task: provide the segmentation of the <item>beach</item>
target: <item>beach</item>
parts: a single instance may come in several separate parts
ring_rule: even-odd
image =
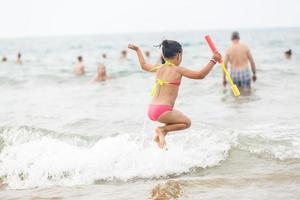
[[[150,62],[156,62],[160,54],[159,49],[152,45],[158,45],[165,38],[178,40],[182,45],[184,54],[182,66],[197,70],[207,64],[211,56],[211,52],[204,40],[206,34],[211,34],[222,55],[230,43],[230,31],[220,30],[203,31],[123,34],[36,38],[0,39],[0,52],[5,52],[8,59],[8,63],[0,63],[0,170],[1,184],[0,199],[186,199],[300,199],[300,88],[300,28],[241,30],[240,29],[241,41],[249,45],[257,65],[257,82],[253,83],[251,94],[237,98],[232,95],[230,88],[222,87],[222,69],[217,65],[204,80],[195,80],[183,79],[175,108],[187,114],[192,120],[191,128],[167,136],[168,151],[162,151],[152,140],[156,124],[146,117],[147,108],[150,98],[149,94],[154,82],[154,75],[142,72],[133,52],[128,52],[128,59],[119,59],[121,51],[127,48],[128,43],[138,44],[143,49],[151,52]],[[100,83],[89,82],[95,74],[98,64],[103,62],[106,66],[107,73],[113,78]],[[79,77],[72,74],[72,68],[78,55],[82,55],[86,66],[86,75]],[[291,47],[295,53],[290,61],[284,58],[283,52]],[[13,62],[17,51],[22,52],[23,65],[18,65]],[[108,58],[104,61],[100,59],[101,53],[106,53]]]

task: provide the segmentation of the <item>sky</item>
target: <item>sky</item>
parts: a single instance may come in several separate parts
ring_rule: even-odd
[[[0,30],[0,38],[15,37],[50,36],[63,35],[76,35],[110,33],[147,32],[172,31],[203,30],[212,29],[224,29],[280,27],[300,27],[300,0],[150,0],[41,0],[0,0],[0,17],[1,21]]]

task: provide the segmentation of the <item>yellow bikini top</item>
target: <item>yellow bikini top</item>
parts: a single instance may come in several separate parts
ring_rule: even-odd
[[[157,90],[158,86],[164,86],[166,84],[174,84],[171,82],[159,79],[156,79],[156,81],[150,93],[151,96],[155,96],[157,94]],[[172,67],[176,66],[171,62],[172,61],[166,60],[164,64],[156,67],[154,67],[149,71],[153,72],[156,71],[162,67],[165,66]],[[179,83],[180,85],[180,82]]]

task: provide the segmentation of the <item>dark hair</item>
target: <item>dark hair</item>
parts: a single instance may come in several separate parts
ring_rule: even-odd
[[[161,55],[161,64],[165,64],[165,61],[163,57]]]
[[[292,54],[292,50],[290,49],[286,51],[285,50],[285,54],[291,56]]]
[[[239,32],[235,31],[234,31],[231,36],[231,40],[239,40],[240,38]]]
[[[82,61],[82,56],[79,56],[77,57],[78,61]]]
[[[18,58],[21,58],[21,54],[20,51],[17,55]]]
[[[181,44],[176,41],[172,40],[163,40],[161,44],[162,48],[163,57],[166,58],[173,58],[178,53],[182,53],[182,48]]]

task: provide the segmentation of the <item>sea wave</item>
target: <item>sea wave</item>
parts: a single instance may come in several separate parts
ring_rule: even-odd
[[[2,141],[4,145],[0,155],[0,175],[4,183],[8,184],[9,188],[21,188],[42,187],[54,185],[75,185],[92,184],[100,180],[108,181],[115,180],[126,181],[134,179],[148,179],[172,176],[191,172],[195,167],[200,168],[214,167],[227,158],[231,145],[232,138],[227,136],[221,138],[207,130],[203,130],[199,132],[192,131],[188,134],[176,134],[168,138],[168,151],[164,151],[160,149],[149,139],[145,139],[145,135],[126,133],[119,135],[97,139],[95,138],[93,145],[79,145],[78,140],[74,136],[74,143],[68,142],[59,137],[53,137],[53,133],[36,136],[31,133],[34,129],[22,128],[23,134],[17,133],[17,129],[10,129],[6,131],[6,135],[11,134],[14,136],[4,138],[2,129]],[[11,139],[12,137],[20,139]]]
[[[300,159],[300,139],[299,135],[300,133],[300,129],[299,125],[277,124],[278,125],[272,124],[266,124],[262,126],[252,127],[251,130],[246,130],[240,131],[236,141],[236,145],[239,149],[247,151],[258,155],[267,157],[281,160],[294,159]]]
[[[297,136],[299,132],[298,127],[269,124],[238,131],[214,130],[208,127],[202,127],[200,131],[190,130],[186,133],[177,134],[167,137],[168,151],[164,151],[158,148],[148,135],[137,133],[123,133],[107,137],[93,136],[86,136],[67,133],[61,133],[50,130],[28,126],[12,127],[0,127],[0,134],[1,150],[0,155],[0,178],[11,188],[17,189],[21,188],[44,187],[55,185],[72,186],[114,181],[129,181],[140,179],[168,178],[194,172],[194,169],[213,167],[219,165],[228,158],[230,151],[235,148],[265,157],[283,160],[300,158],[300,140]],[[98,135],[106,135],[102,133]]]

